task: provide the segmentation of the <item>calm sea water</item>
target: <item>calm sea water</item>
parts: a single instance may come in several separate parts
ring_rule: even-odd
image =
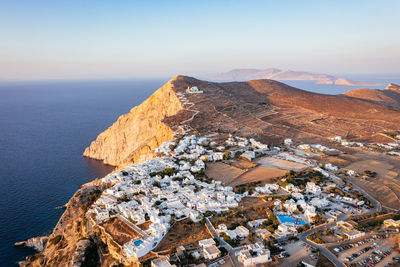
[[[126,113],[134,106],[139,104],[165,83],[167,79],[151,80],[117,81],[43,82],[30,82],[0,83],[0,266],[12,266],[26,256],[32,254],[31,250],[24,248],[13,248],[14,242],[23,240],[49,232],[55,225],[64,210],[56,208],[67,202],[80,185],[110,172],[112,168],[97,161],[86,159],[81,156],[85,147],[122,114]],[[321,93],[332,94],[342,93],[353,88],[341,86],[316,85],[312,82],[292,81],[283,81],[288,84],[303,89]],[[400,83],[400,79],[368,80],[384,84],[380,88],[384,88],[389,81]]]
[[[31,250],[23,248],[14,248],[13,243],[51,231],[64,210],[55,208],[66,203],[79,186],[98,177],[103,177],[112,170],[111,166],[106,166],[97,161],[86,159],[81,156],[85,147],[101,132],[113,123],[121,114],[126,113],[134,106],[139,104],[165,83],[167,79],[160,80],[62,82],[34,82],[0,83],[0,266],[13,266],[27,255],[32,254]]]
[[[362,88],[359,86],[349,86],[327,85],[321,85],[317,84],[313,81],[280,81],[294,87],[318,93],[334,95],[343,93],[353,89]],[[351,76],[345,75],[345,77],[352,80],[368,82],[373,83],[380,83],[380,86],[364,86],[367,88],[380,89],[384,89],[390,82],[400,84],[400,75],[396,76],[394,74],[392,78],[373,78],[369,76],[359,75],[361,76]]]

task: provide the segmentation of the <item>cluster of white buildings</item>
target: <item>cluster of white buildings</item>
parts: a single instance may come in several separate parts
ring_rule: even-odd
[[[231,135],[230,134],[227,140],[226,139],[226,144],[230,146],[236,146],[245,148],[241,151],[245,153],[247,152],[251,154],[251,155],[255,155],[256,154],[252,154],[249,150],[245,150],[249,147],[253,147],[252,153],[253,152],[258,153],[263,154],[261,153],[265,153],[270,150],[269,149],[268,145],[263,144],[259,142],[254,139],[249,139],[242,137],[238,137]]]
[[[150,251],[160,242],[171,226],[172,217],[178,219],[189,218],[196,222],[200,221],[204,212],[211,211],[222,212],[238,206],[242,196],[234,193],[231,187],[224,186],[218,181],[203,182],[195,178],[196,173],[205,168],[204,160],[218,160],[222,158],[214,156],[220,153],[205,149],[203,145],[208,144],[207,138],[199,138],[193,135],[184,137],[177,143],[169,142],[162,145],[157,151],[169,155],[168,157],[157,158],[143,163],[133,165],[126,168],[121,172],[110,174],[103,179],[104,183],[112,184],[112,186],[106,189],[88,212],[94,215],[96,223],[101,223],[108,220],[112,216],[116,214],[125,218],[138,225],[151,220],[149,228],[142,232],[141,237],[133,239],[124,245],[124,252],[127,258],[132,257],[141,257]]]
[[[382,150],[386,152],[387,154],[395,156],[400,156],[400,139],[396,136],[395,138],[397,142],[383,143],[371,143],[351,142],[344,139],[340,136],[333,137],[330,139],[338,143],[343,146],[350,147],[358,147],[364,149],[376,151],[374,150]]]
[[[241,151],[241,156],[252,160],[258,155],[263,154],[271,150],[268,146],[254,140],[230,135],[226,142],[226,146],[237,147],[227,155],[225,146],[219,145],[211,141],[209,137],[199,137],[195,135],[187,135],[175,141],[163,143],[156,151],[161,157],[127,167],[121,172],[115,172],[104,177],[102,181],[110,185],[97,200],[88,212],[97,224],[107,221],[112,217],[117,216],[130,221],[140,235],[123,245],[123,253],[127,258],[134,257],[138,258],[146,254],[156,247],[166,234],[175,220],[189,218],[194,222],[200,221],[205,213],[210,211],[220,213],[236,207],[246,193],[242,195],[234,193],[232,187],[225,186],[220,182],[202,178],[205,162],[222,160],[227,157],[232,157],[237,151]],[[317,215],[316,209],[327,207],[330,203],[329,198],[320,192],[325,188],[312,182],[308,182],[303,190],[290,183],[282,189],[290,193],[292,198],[285,201],[275,200],[274,205],[274,212],[282,212],[283,207],[287,215],[291,216],[295,213],[309,223],[313,222],[313,218]],[[252,264],[263,263],[270,261],[269,251],[256,243],[245,247],[239,252],[238,257],[245,266]],[[217,230],[219,234],[224,233],[232,239],[247,238],[250,232],[245,226],[239,226],[231,230],[227,229],[226,224],[220,224]],[[201,240],[204,257],[209,260],[217,258],[220,253],[213,240]],[[290,222],[284,222],[279,225],[274,235],[280,237],[297,233],[297,224]],[[277,184],[267,184],[255,188],[255,195],[276,193],[281,187]],[[308,159],[284,152],[277,155],[280,158],[312,166]],[[250,229],[263,230],[263,235],[272,235],[266,229],[257,229],[265,220],[256,220],[248,223]],[[136,226],[147,222],[152,222],[145,231]],[[187,93],[200,93],[193,87],[188,89]],[[334,170],[336,166],[325,165],[325,169]],[[293,144],[287,140],[287,145]],[[302,214],[298,215],[301,210]]]

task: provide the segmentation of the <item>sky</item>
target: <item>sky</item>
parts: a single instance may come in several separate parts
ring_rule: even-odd
[[[180,74],[193,75],[227,71],[236,68],[278,68],[334,74],[389,73],[400,73],[400,1],[373,1],[363,0],[329,1],[325,0],[235,1],[140,1],[70,0],[66,1],[42,0],[0,0],[0,80],[81,79],[102,79],[170,77]]]

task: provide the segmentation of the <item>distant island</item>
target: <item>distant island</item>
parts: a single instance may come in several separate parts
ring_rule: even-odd
[[[279,69],[275,68],[269,68],[267,69],[236,69],[226,72],[221,73],[217,73],[205,75],[205,78],[218,81],[244,81],[258,79],[268,79],[279,80],[283,81],[288,80],[316,81],[316,84],[325,84],[347,86],[378,86],[382,85],[378,83],[374,83],[359,81],[355,81],[340,77],[338,78],[334,76],[327,74],[319,74],[302,71],[284,70]]]

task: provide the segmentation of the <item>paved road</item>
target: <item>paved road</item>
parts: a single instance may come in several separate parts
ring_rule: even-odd
[[[381,203],[374,198],[361,188],[354,184],[350,182],[350,183],[354,189],[360,192],[373,203],[374,207],[371,211],[366,214],[368,214],[376,212],[380,212],[382,211],[382,207]]]
[[[308,236],[321,229],[328,227],[334,226],[336,222],[332,222],[332,223],[322,225],[309,230],[302,233],[298,236],[300,240],[317,249],[319,249],[322,254],[326,257],[336,266],[346,267],[345,266],[332,252],[331,252],[325,247],[322,245],[317,244],[308,240],[307,239]]]
[[[235,267],[239,267],[243,264],[240,263],[235,255],[236,251],[240,250],[242,248],[234,248],[220,237],[216,231],[216,230],[208,218],[206,218],[206,224],[208,228],[215,238],[220,242],[220,246],[224,247],[227,250],[232,262]]]

